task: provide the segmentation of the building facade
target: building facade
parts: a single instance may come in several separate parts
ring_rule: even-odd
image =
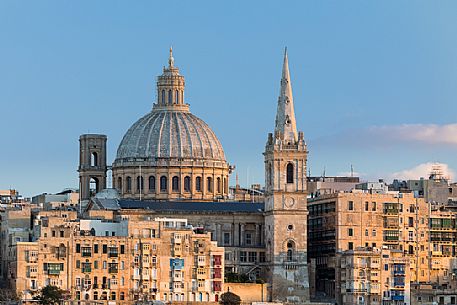
[[[12,247],[15,258],[9,265],[11,273],[9,278],[11,286],[26,300],[30,300],[38,289],[47,285],[54,285],[68,291],[69,298],[74,300],[114,302],[120,304],[141,300],[186,301],[217,301],[223,290],[224,267],[224,250],[213,242],[209,233],[197,230],[187,224],[186,219],[159,218],[133,222],[128,220],[110,221],[65,218],[60,215],[42,215],[39,235],[35,242],[19,242]]]

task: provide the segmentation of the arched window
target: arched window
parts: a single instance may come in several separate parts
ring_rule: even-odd
[[[122,192],[122,178],[120,177],[118,177],[118,191],[121,192]]]
[[[149,190],[150,192],[154,192],[156,188],[155,183],[155,176],[150,176],[149,179]]]
[[[98,192],[100,191],[99,188],[99,180],[96,178],[91,177],[90,179],[89,186],[90,191],[91,195],[93,195]]]
[[[137,179],[137,191],[142,192],[144,191],[144,180],[142,176],[138,176]]]
[[[174,176],[172,179],[172,191],[179,191],[179,180],[178,176]]]
[[[295,246],[293,241],[288,241],[287,244],[287,261],[293,261],[294,248]]]
[[[111,300],[116,300],[116,292],[112,291],[111,294]]]
[[[96,152],[92,152],[91,157],[91,166],[98,166],[98,154]]]
[[[224,193],[228,193],[227,188],[227,180],[224,176],[223,181],[223,183]]]
[[[273,175],[272,165],[270,162],[268,165],[268,175],[267,180],[268,178],[268,183],[269,185],[273,185],[274,180],[273,177],[272,173]]]
[[[126,179],[126,184],[127,192],[131,192],[132,188],[132,180],[130,176],[129,175]]]
[[[80,291],[76,291],[76,300],[80,300],[80,295],[81,295]]]
[[[207,177],[207,192],[212,192],[212,179],[211,177]]]
[[[162,90],[162,94],[161,101],[162,104],[165,104],[165,90]]]
[[[197,192],[201,192],[201,177],[196,177],[195,186]]]
[[[175,95],[175,100],[176,104],[179,104],[179,92],[180,91],[176,90]]]
[[[287,170],[286,168],[287,174],[287,183],[293,183],[294,177],[294,167],[292,163],[288,163],[287,166]]]
[[[167,190],[167,177],[165,176],[161,176],[160,181],[160,191],[162,192],[166,192]]]
[[[221,193],[221,181],[220,177],[217,177],[217,193]]]
[[[120,292],[120,300],[125,300],[125,296],[124,292]]]
[[[93,293],[93,298],[94,300],[98,300],[98,293],[99,292],[95,291]]]
[[[186,176],[184,179],[184,191],[186,192],[190,192],[191,186],[191,180],[189,176]]]
[[[171,104],[172,104],[172,90],[169,90],[168,93],[168,103]]]

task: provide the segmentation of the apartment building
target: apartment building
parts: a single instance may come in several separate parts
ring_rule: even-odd
[[[340,265],[341,271],[341,293],[342,304],[373,305],[411,305],[410,285],[409,258],[404,256],[402,251],[396,250],[390,250],[385,247],[383,249],[373,248],[359,248],[342,252]]]
[[[223,290],[224,265],[224,250],[211,241],[210,234],[189,226],[185,219],[158,218],[132,222],[127,219],[115,221],[96,219],[73,219],[59,216],[41,215],[39,237],[33,242],[18,242],[12,249],[14,255],[9,263],[11,273],[9,278],[10,284],[22,296],[23,300],[30,300],[34,292],[47,285],[55,285],[69,292],[68,298],[75,300],[95,301],[109,304],[122,304],[136,300],[191,301],[217,301]]]

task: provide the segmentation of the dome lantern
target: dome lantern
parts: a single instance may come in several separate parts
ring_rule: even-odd
[[[170,53],[168,63],[168,67],[164,67],[162,75],[158,76],[157,81],[157,102],[153,106],[153,110],[159,111],[162,110],[166,110],[189,111],[189,105],[184,103],[184,95],[185,81],[184,76],[180,75],[178,68],[174,66],[174,60],[172,50],[170,47]]]

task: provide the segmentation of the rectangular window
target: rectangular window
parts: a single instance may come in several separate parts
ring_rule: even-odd
[[[408,225],[409,227],[413,227],[414,225],[414,221],[413,217],[408,217]]]
[[[265,252],[259,252],[259,261],[262,263],[266,261]]]
[[[98,244],[94,244],[93,248],[94,246],[94,253],[98,253]]]
[[[125,245],[121,245],[120,248],[120,252],[121,254],[125,254]]]
[[[353,242],[348,242],[348,248],[349,250],[353,250]]]
[[[80,253],[81,252],[80,248],[81,250],[80,244],[76,244],[76,253]]]
[[[257,252],[249,252],[249,262],[256,262],[257,260]]]
[[[108,247],[105,243],[103,246],[103,254],[106,254],[108,251]]]
[[[98,261],[96,261],[98,260],[94,261],[94,269],[98,269]]]
[[[368,211],[369,209],[369,203],[367,200],[365,203],[365,211]]]
[[[353,234],[353,228],[349,228],[348,231],[348,236],[351,236],[352,238]]]
[[[228,232],[224,232],[224,245],[230,245],[230,233]]]
[[[372,211],[376,211],[377,209],[376,202],[372,202]]]
[[[246,245],[251,245],[252,243],[252,234],[250,233],[246,233],[245,237],[245,241]]]
[[[348,201],[348,210],[352,211],[353,209],[354,211],[354,206],[353,201]]]
[[[246,251],[240,251],[240,262],[247,262],[247,256]]]

